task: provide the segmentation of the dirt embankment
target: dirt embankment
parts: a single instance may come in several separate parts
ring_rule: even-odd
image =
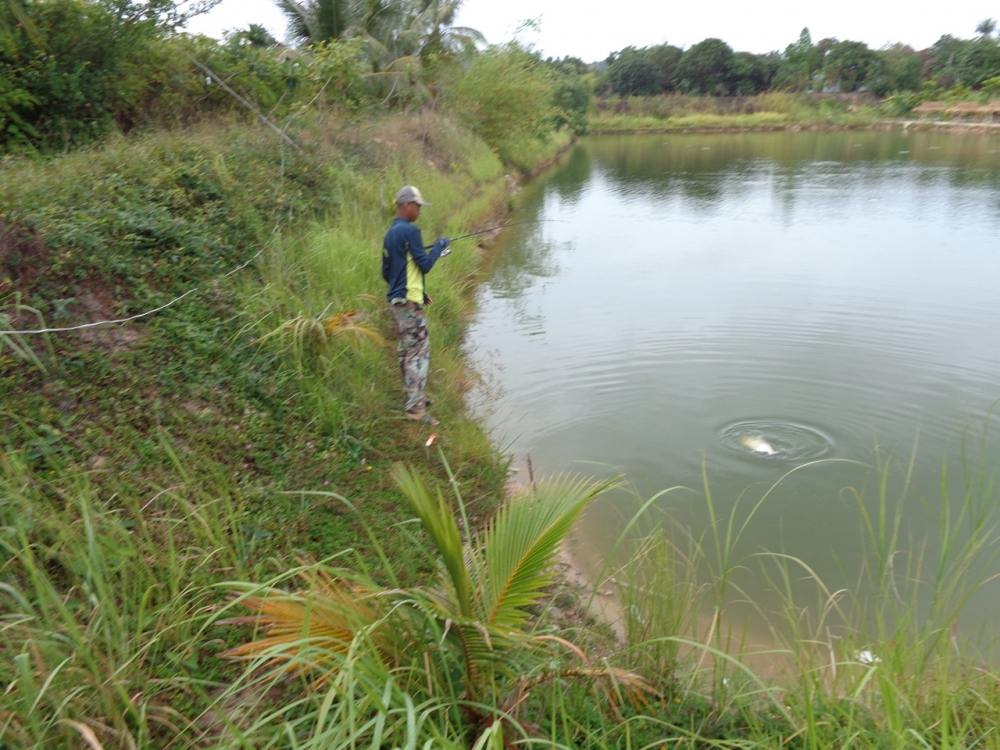
[[[591,131],[593,135],[619,135],[675,133],[692,134],[732,134],[758,132],[842,132],[846,131],[915,132],[935,132],[986,135],[1000,134],[1000,123],[952,122],[944,121],[896,120],[887,120],[868,123],[852,124],[822,123],[798,124],[778,124],[731,126],[669,126],[646,128],[596,128]]]

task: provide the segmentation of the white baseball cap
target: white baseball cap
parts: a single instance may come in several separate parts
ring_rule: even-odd
[[[416,203],[421,206],[430,204],[423,200],[422,195],[417,187],[410,185],[402,187],[397,193],[395,200],[397,205],[409,203]]]

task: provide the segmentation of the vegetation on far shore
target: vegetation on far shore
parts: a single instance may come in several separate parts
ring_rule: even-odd
[[[453,26],[458,3],[395,0],[369,5],[326,0],[283,4],[299,17],[297,46],[283,47],[254,25],[218,41],[184,35],[182,6],[169,0],[0,1],[0,325],[0,508],[0,747],[61,748],[615,747],[999,748],[1000,683],[988,656],[967,654],[951,636],[971,595],[992,584],[979,571],[996,569],[996,466],[988,439],[962,470],[960,495],[942,481],[940,556],[926,561],[901,534],[908,496],[906,467],[869,466],[854,493],[868,549],[866,598],[812,580],[821,617],[805,616],[788,582],[808,575],[801,562],[770,555],[763,562],[786,606],[771,622],[785,674],[758,671],[730,629],[726,606],[741,561],[733,553],[754,510],[690,531],[647,513],[633,520],[606,572],[618,580],[626,618],[624,643],[586,613],[589,593],[552,579],[553,554],[577,515],[607,485],[563,480],[507,498],[507,462],[464,408],[469,379],[460,344],[490,242],[460,244],[430,275],[434,412],[443,420],[435,433],[401,419],[398,375],[377,257],[397,187],[414,182],[433,203],[420,220],[426,236],[453,235],[495,223],[514,207],[509,173],[530,173],[556,158],[588,124],[619,116],[685,123],[799,123],[815,116],[814,106],[796,94],[764,93],[753,111],[732,113],[733,98],[629,98],[627,112],[590,107],[604,73],[571,60],[547,60],[515,44],[479,49],[475,32]],[[10,333],[135,316],[160,309],[124,324],[40,334]],[[848,123],[867,116],[837,103],[818,105],[823,116]],[[713,507],[708,475],[699,494]]]
[[[819,97],[804,94],[767,93],[747,97],[721,98],[677,94],[657,96],[627,97],[597,101],[590,114],[588,125],[590,133],[631,132],[739,131],[774,130],[801,128],[832,128],[870,127],[886,119],[875,102],[866,99],[854,100],[849,98]]]
[[[583,133],[593,118],[596,130],[644,127],[641,121],[625,126],[622,116],[670,118],[700,116],[691,127],[715,127],[715,117],[738,115],[735,127],[866,120],[877,115],[900,118],[925,101],[985,103],[1000,96],[1000,34],[993,19],[984,20],[970,39],[945,35],[924,51],[899,43],[875,51],[858,41],[827,39],[814,42],[808,28],[782,51],[759,54],[735,51],[721,39],[709,38],[685,50],[667,43],[643,48],[626,47],[595,63],[571,57],[552,59],[514,43],[488,47],[477,30],[454,26],[460,1],[384,0],[368,4],[331,0],[278,3],[289,18],[293,46],[285,46],[256,24],[230,31],[223,41],[183,33],[188,17],[218,3],[126,0],[5,0],[0,12],[0,152],[43,153],[71,149],[116,133],[183,127],[222,116],[263,117],[279,130],[318,105],[362,114],[387,108],[409,112],[426,107],[448,110],[492,144],[506,163],[524,168],[532,163],[531,147],[552,127]]]
[[[875,51],[862,42],[829,38],[814,42],[808,28],[803,29],[798,39],[782,51],[763,54],[736,52],[721,39],[709,38],[685,50],[667,43],[643,48],[629,47],[611,54],[602,65],[595,89],[600,95],[653,96],[672,93],[714,96],[750,96],[770,91],[802,93],[843,93],[866,92],[880,99],[893,94],[934,98],[950,95],[990,97],[1000,94],[1000,40],[996,22],[989,18],[978,25],[975,36],[967,40],[945,35],[929,48],[921,51],[900,42]]]

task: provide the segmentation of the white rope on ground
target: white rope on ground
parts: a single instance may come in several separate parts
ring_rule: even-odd
[[[170,307],[202,288],[195,287],[157,308],[135,315],[120,319],[96,321],[80,325],[26,330],[0,330],[0,336],[36,335],[77,331],[101,326],[123,324],[147,317]],[[250,110],[253,114],[278,135],[282,141],[291,146],[301,153],[305,153],[303,148],[283,129],[278,126],[266,116],[250,101],[235,91],[212,70],[192,57],[187,56],[189,60],[225,90],[229,94]],[[242,270],[260,256],[263,250],[259,250],[252,258],[217,279],[227,278]]]
[[[208,283],[201,286],[192,288],[177,297],[158,307],[129,317],[119,319],[95,321],[74,326],[45,328],[29,330],[0,330],[0,336],[35,335],[53,333],[70,332],[102,326],[123,324],[147,317],[166,309],[204,288]],[[213,279],[212,281],[228,278],[247,267],[263,253],[263,248],[249,259],[237,267],[222,275]]]

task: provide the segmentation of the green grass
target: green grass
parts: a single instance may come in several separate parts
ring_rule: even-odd
[[[923,545],[900,534],[910,502],[906,465],[859,467],[858,527],[868,540],[866,588],[832,593],[801,561],[770,553],[738,557],[739,536],[769,494],[763,493],[701,531],[647,524],[660,498],[650,498],[622,540],[621,559],[610,557],[608,566],[622,583],[628,639],[621,645],[584,619],[553,622],[540,607],[530,632],[553,635],[600,655],[600,664],[638,671],[652,680],[660,694],[643,706],[613,705],[576,679],[546,679],[546,671],[577,662],[572,651],[560,647],[541,662],[520,651],[507,655],[496,676],[527,673],[540,680],[513,718],[499,725],[506,738],[522,738],[542,747],[645,748],[668,740],[679,747],[1000,748],[995,726],[1000,697],[997,673],[949,638],[968,598],[989,581],[970,572],[984,561],[996,568],[996,465],[986,448],[962,479],[960,496],[942,492],[940,551],[933,560],[918,554]],[[247,639],[249,630],[224,624],[242,610],[223,593],[237,589],[245,596],[287,587],[299,572],[348,569],[392,585],[407,574],[398,551],[363,511],[330,492],[312,495],[314,516],[338,508],[359,521],[359,537],[370,539],[377,555],[346,545],[318,563],[271,556],[274,541],[260,532],[254,509],[241,506],[225,476],[206,484],[208,473],[175,457],[180,476],[200,476],[202,483],[173,487],[142,503],[126,502],[129,486],[104,499],[82,475],[66,488],[28,476],[23,465],[5,460],[3,468],[5,584],[4,647],[20,646],[5,665],[0,735],[16,746],[79,745],[78,723],[91,728],[109,746],[159,747],[171,741],[183,747],[299,747],[404,746],[468,747],[494,727],[485,725],[469,736],[460,671],[435,647],[394,668],[363,647],[364,633],[346,654],[304,650],[303,658],[337,662],[324,683],[268,667],[263,657],[245,668],[218,658],[221,651]],[[738,631],[726,625],[734,571],[750,569],[767,578],[788,606],[767,614],[782,670],[760,671],[760,655],[744,648]],[[790,582],[811,579],[820,605],[808,618]],[[498,697],[476,707],[499,719]],[[880,660],[865,664],[856,654],[869,648]],[[553,591],[552,601],[569,610],[565,592]],[[419,545],[419,536],[403,527],[407,543]],[[443,642],[448,630],[440,627],[429,643]],[[699,615],[714,608],[718,614],[707,621]],[[713,503],[707,481],[702,501]]]
[[[743,722],[738,732],[724,735],[756,747],[926,747],[945,748],[1000,747],[995,725],[1000,712],[1000,682],[995,665],[995,636],[976,637],[957,631],[971,600],[989,598],[996,589],[1000,560],[996,547],[1000,532],[995,445],[986,432],[957,477],[944,470],[938,495],[927,499],[937,511],[937,538],[922,539],[907,532],[907,518],[923,501],[909,482],[913,464],[876,455],[872,467],[857,466],[858,486],[843,490],[856,504],[858,529],[865,542],[862,577],[851,587],[834,590],[802,560],[774,550],[738,555],[740,536],[779,483],[756,498],[747,498],[726,517],[716,515],[708,477],[700,491],[713,522],[703,531],[684,529],[655,514],[655,500],[622,539],[623,561],[610,563],[622,584],[628,651],[623,666],[648,674],[672,675],[682,706],[693,697],[714,704],[713,717]],[[733,616],[748,605],[755,608],[770,645],[751,647]],[[778,604],[765,609],[739,586],[749,575],[755,578],[754,588]],[[805,465],[794,472],[816,470]]]
[[[0,539],[1,659],[0,745],[70,747],[82,741],[73,720],[87,724],[106,746],[160,747],[168,737],[196,738],[214,693],[240,674],[216,656],[226,643],[203,632],[206,614],[226,601],[220,580],[266,580],[306,560],[347,553],[356,567],[378,562],[375,540],[390,552],[404,582],[422,581],[431,571],[386,470],[397,459],[430,466],[438,483],[451,480],[423,446],[427,432],[402,420],[399,378],[379,270],[381,237],[391,218],[393,193],[403,182],[417,183],[436,203],[421,220],[427,237],[492,223],[509,208],[502,163],[483,143],[450,121],[429,115],[371,121],[319,121],[297,134],[306,151],[283,150],[263,128],[224,124],[118,142],[49,160],[9,162],[0,174],[5,224],[19,228],[21,240],[0,247],[0,309],[8,326],[64,325],[154,308],[196,286],[200,290],[165,311],[124,328],[8,339],[0,350]],[[482,251],[472,242],[463,244],[430,275],[433,360],[431,391],[444,424],[438,431],[473,515],[489,514],[504,483],[505,463],[461,406],[467,375],[458,348]],[[312,322],[349,309],[360,312],[373,336],[310,337]],[[223,274],[260,252],[250,268],[228,277]]]
[[[957,647],[951,635],[970,598],[993,591],[998,523],[995,451],[985,439],[967,465],[942,477],[936,540],[911,540],[905,533],[910,467],[879,460],[858,472],[858,529],[867,541],[865,576],[856,590],[832,591],[802,563],[774,551],[741,557],[739,539],[768,495],[745,499],[729,517],[717,514],[708,473],[700,493],[714,521],[706,530],[683,529],[654,513],[660,498],[647,499],[607,566],[622,584],[626,643],[586,616],[587,593],[556,587],[527,627],[553,648],[543,661],[517,649],[496,665],[499,677],[526,676],[533,687],[506,717],[496,694],[471,707],[458,668],[433,647],[395,668],[357,641],[327,681],[220,658],[252,633],[225,621],[244,613],[230,596],[288,587],[300,572],[345,571],[393,588],[423,584],[437,568],[387,471],[398,459],[421,467],[434,486],[458,488],[476,528],[503,492],[506,465],[462,405],[467,376],[459,345],[485,251],[464,243],[430,275],[434,407],[445,423],[437,433],[449,466],[423,446],[427,433],[399,419],[399,386],[379,274],[379,245],[397,185],[414,181],[434,203],[420,220],[428,238],[486,224],[509,206],[503,164],[486,146],[449,120],[427,115],[374,122],[319,121],[297,134],[306,152],[282,151],[262,129],[218,125],[184,133],[162,134],[44,161],[7,163],[0,175],[5,221],[30,233],[0,248],[1,313],[18,327],[134,313],[198,286],[202,291],[126,330],[5,340],[0,359],[0,746],[181,748],[500,747],[503,740],[538,747],[999,748],[1000,680],[988,660]],[[771,627],[774,655],[752,654],[728,609],[747,570],[767,581],[781,607],[760,614]],[[644,705],[610,701],[578,676],[594,665],[636,670],[656,685],[659,694]],[[523,168],[548,160],[565,144],[555,138],[523,153]],[[772,111],[737,115],[760,120],[801,117],[788,101],[775,101]],[[324,327],[330,316],[349,312],[354,326]],[[251,267],[228,278],[221,275],[260,251]],[[818,606],[803,610],[803,580]],[[577,668],[576,679],[562,678],[554,665]],[[688,112],[685,122],[727,114]],[[585,665],[568,643],[596,656]],[[449,632],[443,625],[428,641],[441,644]],[[470,731],[469,715],[489,718]],[[860,663],[865,648],[881,661]],[[782,671],[760,668],[780,658]]]
[[[281,152],[267,132],[238,126],[162,135],[40,163],[16,162],[0,178],[7,221],[35,232],[44,255],[28,258],[28,272],[6,284],[5,313],[17,299],[38,311],[38,316],[13,315],[16,326],[68,323],[132,313],[159,305],[195,286],[206,287],[163,313],[125,328],[14,340],[33,349],[34,368],[9,347],[0,353],[0,386],[11,395],[0,415],[7,450],[19,450],[30,469],[44,477],[71,467],[90,469],[95,482],[125,472],[140,495],[170,485],[177,472],[161,448],[163,434],[178,452],[232,473],[235,484],[287,490],[289,476],[306,484],[365,490],[383,503],[389,499],[378,481],[366,476],[380,456],[410,455],[419,434],[396,420],[398,388],[391,346],[341,338],[305,362],[267,334],[298,317],[360,309],[375,330],[390,334],[380,299],[383,283],[379,275],[381,233],[390,221],[393,186],[408,177],[437,198],[437,212],[424,217],[428,235],[488,220],[507,207],[501,165],[483,144],[447,121],[413,118],[408,123],[321,123],[301,134],[307,153]],[[440,266],[429,282],[440,302],[431,320],[438,372],[431,381],[457,432],[480,467],[499,465],[478,429],[460,414],[455,386],[465,378],[453,353],[469,304],[468,293],[480,251],[469,243]],[[263,255],[249,269],[226,279],[221,275],[260,251]],[[413,141],[414,125],[424,141]]]
[[[792,128],[828,127],[833,128],[867,126],[879,121],[879,114],[873,106],[865,105],[852,106],[832,100],[812,100],[806,97],[787,94],[772,93],[751,97],[720,98],[683,96],[635,97],[602,103],[591,111],[589,118],[589,130],[594,133],[627,132],[675,132],[713,130],[776,130]]]

